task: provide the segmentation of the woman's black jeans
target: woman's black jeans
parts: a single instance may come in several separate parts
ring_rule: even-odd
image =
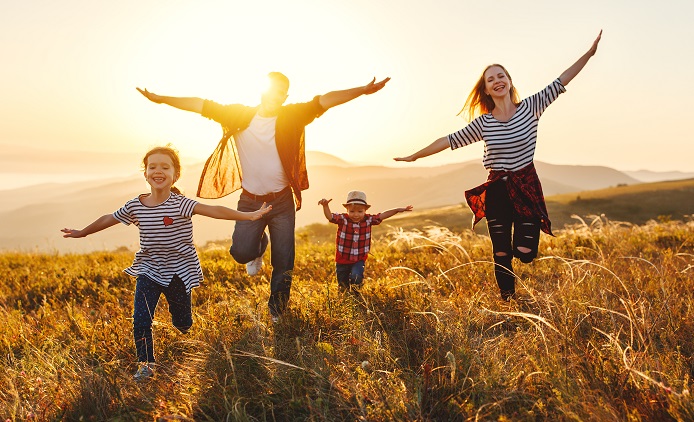
[[[508,193],[506,181],[501,179],[488,186],[486,193],[486,216],[489,233],[492,241],[495,266],[495,275],[503,300],[509,300],[515,293],[515,276],[513,272],[512,260],[514,256],[524,263],[530,263],[537,257],[540,231],[540,220],[524,218],[516,213]]]

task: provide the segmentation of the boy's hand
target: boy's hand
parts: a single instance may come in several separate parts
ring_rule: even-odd
[[[333,200],[331,199],[327,200],[324,198],[318,202],[318,205],[326,206],[327,205]]]

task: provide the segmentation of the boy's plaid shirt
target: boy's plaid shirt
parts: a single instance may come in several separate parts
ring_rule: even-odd
[[[336,263],[341,264],[348,264],[367,259],[370,250],[371,232],[371,226],[378,225],[382,223],[380,213],[375,215],[366,214],[363,220],[357,223],[351,221],[347,213],[339,214],[333,213],[330,222],[338,225],[336,240]]]

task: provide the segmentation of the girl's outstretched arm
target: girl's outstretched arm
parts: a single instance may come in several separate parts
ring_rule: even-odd
[[[416,160],[420,158],[426,157],[437,153],[442,151],[450,147],[447,135],[436,140],[432,143],[426,147],[415,153],[409,156],[403,157],[398,157],[393,159],[396,161],[402,161],[411,162]]]
[[[559,78],[561,82],[564,86],[568,85],[571,80],[580,72],[597,50],[598,45],[602,34],[602,29],[598,36],[595,40],[590,49],[582,56],[570,67],[561,74]]]
[[[265,203],[263,203],[260,209],[250,212],[243,212],[222,206],[213,206],[200,203],[196,203],[193,213],[216,219],[235,220],[258,220],[272,209],[272,206]]]
[[[60,231],[64,233],[63,238],[81,238],[100,231],[113,226],[120,222],[111,214],[106,214],[96,220],[83,229],[79,230],[65,228]]]
[[[318,202],[318,204],[323,206],[324,216],[325,216],[327,220],[331,220],[332,216],[332,213],[329,206],[329,202],[333,200],[331,199],[327,200],[324,198]]]
[[[412,211],[413,207],[412,205],[408,205],[407,207],[403,207],[399,208],[391,209],[380,213],[381,220],[384,220],[402,212]]]

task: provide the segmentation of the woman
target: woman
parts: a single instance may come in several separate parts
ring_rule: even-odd
[[[532,96],[520,101],[509,74],[503,66],[495,63],[487,67],[469,95],[462,111],[467,110],[469,124],[455,133],[439,138],[428,146],[411,155],[394,159],[409,162],[438,153],[448,148],[455,149],[480,141],[485,141],[484,166],[490,171],[487,182],[466,192],[466,199],[474,214],[474,224],[486,216],[493,247],[496,280],[504,300],[509,300],[515,296],[515,278],[512,267],[512,257],[516,257],[525,263],[531,262],[537,255],[540,229],[551,236],[551,229],[540,182],[533,163],[539,119],[544,111],[583,68],[596,51],[601,37],[601,30],[590,49],[546,88]]]

